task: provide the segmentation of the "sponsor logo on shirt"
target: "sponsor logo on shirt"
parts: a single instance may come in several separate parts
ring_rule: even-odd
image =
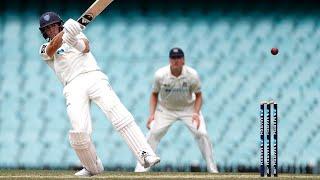
[[[165,92],[170,93],[170,92],[177,93],[184,92],[188,92],[188,89],[184,88],[174,88],[170,89],[166,88],[165,91]]]
[[[63,54],[65,51],[65,50],[61,48],[61,49],[58,50],[57,53],[59,55]]]
[[[187,87],[187,82],[183,82],[182,87]]]

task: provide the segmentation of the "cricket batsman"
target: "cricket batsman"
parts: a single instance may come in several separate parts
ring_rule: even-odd
[[[58,14],[54,12],[47,12],[41,15],[39,22],[40,26],[39,28],[43,36],[48,42],[41,45],[39,54],[54,72],[64,87],[63,92],[66,102],[67,113],[73,128],[69,132],[69,138],[71,146],[75,151],[84,168],[75,174],[77,176],[91,176],[101,173],[104,169],[102,163],[97,154],[95,147],[91,138],[92,128],[92,122],[90,114],[90,105],[92,101],[97,104],[111,122],[113,126],[122,136],[141,165],[147,168],[152,166],[160,162],[160,158],[154,153],[134,119],[130,112],[125,108],[111,87],[107,77],[98,66],[94,57],[90,50],[89,42],[87,38],[82,32],[83,27],[77,21],[70,19],[64,23]]]
[[[196,139],[203,157],[206,160],[208,173],[218,173],[217,167],[213,160],[213,149],[207,133],[205,122],[201,112],[202,98],[199,76],[195,70],[185,65],[184,52],[179,48],[172,48],[169,53],[170,64],[157,70],[155,74],[153,88],[150,99],[150,114],[147,123],[147,128],[151,130],[148,132],[147,139],[153,150],[156,151],[157,146],[161,139],[166,133],[172,124],[179,120],[181,120],[188,128]],[[143,165],[138,162],[134,172],[144,172],[149,170],[149,168],[144,168]]]

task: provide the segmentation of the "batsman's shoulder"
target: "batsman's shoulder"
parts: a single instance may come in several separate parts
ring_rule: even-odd
[[[157,77],[161,77],[170,72],[170,67],[168,66],[164,66],[166,67],[162,67],[158,69],[155,73],[156,78]]]
[[[194,76],[198,76],[198,73],[195,69],[191,68],[193,67],[185,66],[187,73],[193,75]]]

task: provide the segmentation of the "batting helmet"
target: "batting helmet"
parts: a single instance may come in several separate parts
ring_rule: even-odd
[[[44,28],[49,25],[56,23],[59,23],[59,25],[62,31],[63,27],[61,26],[63,25],[63,21],[57,13],[53,12],[46,12],[40,16],[39,23],[40,26],[39,29],[40,30],[42,34],[45,39],[48,39],[48,35],[44,32]]]

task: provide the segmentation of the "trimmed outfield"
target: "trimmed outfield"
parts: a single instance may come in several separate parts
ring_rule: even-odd
[[[100,175],[89,178],[92,179],[259,179],[261,178],[258,173],[223,173],[219,174],[199,173],[192,173],[180,172],[182,173],[174,172],[156,172],[144,173],[122,172],[106,172]],[[0,179],[79,179],[72,174],[76,171],[73,171],[49,170],[0,170]],[[320,176],[311,175],[289,174],[280,174],[277,179],[320,179]]]

